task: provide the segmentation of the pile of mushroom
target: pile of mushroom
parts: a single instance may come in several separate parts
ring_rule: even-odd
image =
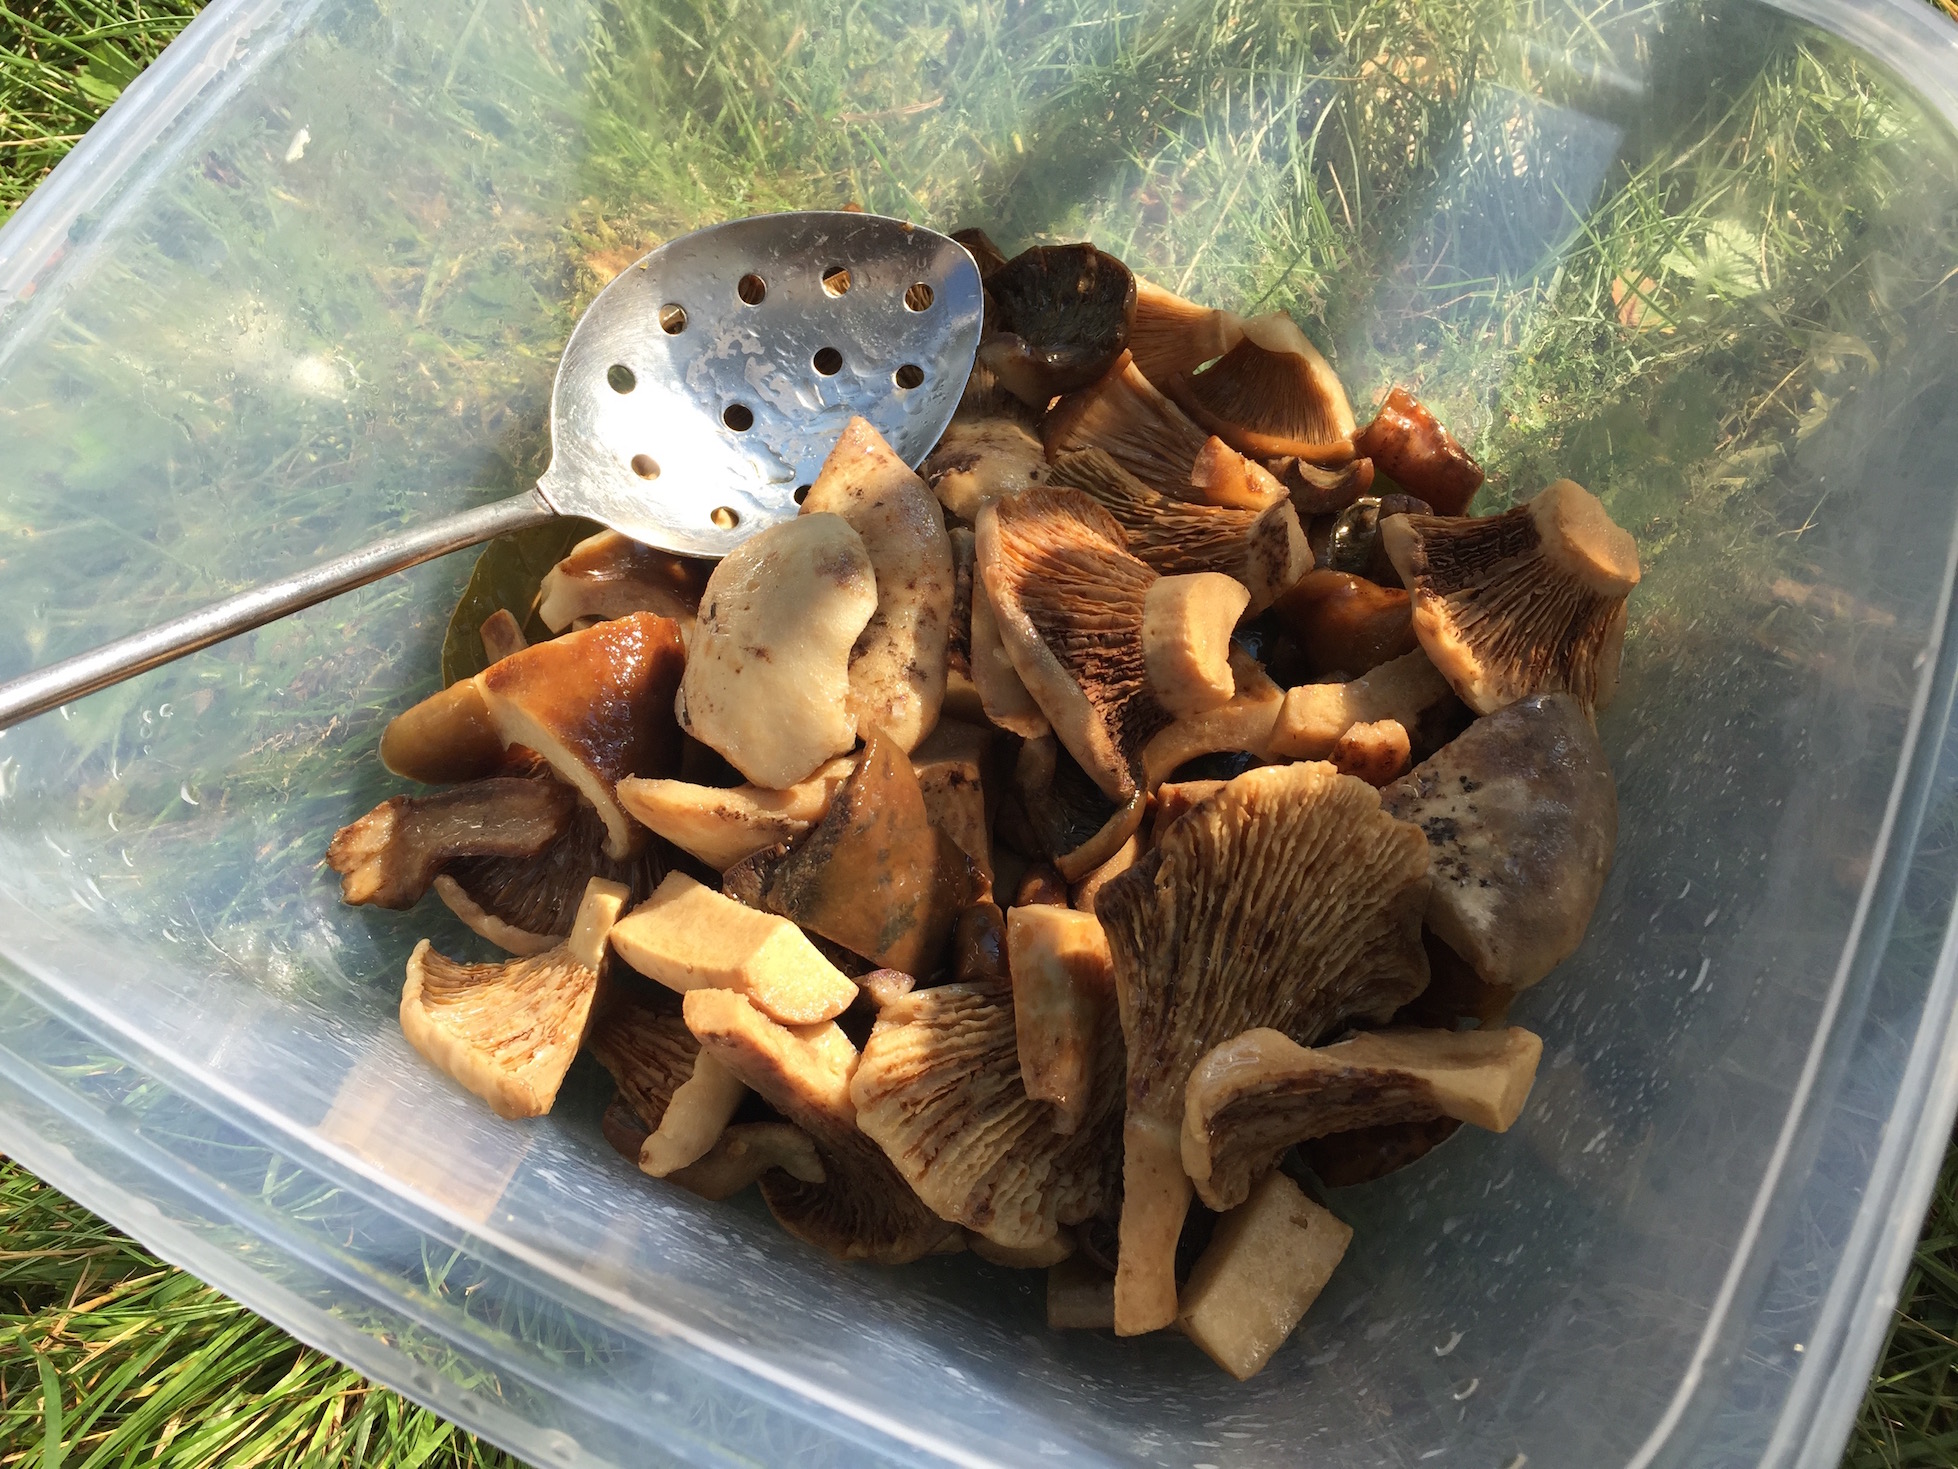
[[[1175,1327],[1240,1379],[1261,1370],[1323,1288],[1352,1237],[1325,1197],[1417,1159],[1463,1124],[1501,1133],[1524,1108],[1542,1043],[1505,1021],[1511,999],[1578,948],[1613,857],[1617,797],[1594,722],[1614,690],[1637,549],[1594,497],[1564,480],[1500,515],[1468,516],[1481,468],[1402,386],[1362,425],[1333,367],[1287,316],[1243,317],[1180,299],[1089,245],[1037,247],[1009,260],[977,231],[961,234],[986,278],[988,330],[960,410],[919,476],[861,419],[846,428],[793,520],[762,530],[714,566],[658,555],[609,533],[579,546],[543,580],[534,610],[558,635],[530,647],[507,612],[483,625],[489,667],[398,715],[380,743],[389,770],[441,790],[389,799],[339,832],[328,851],[346,902],[406,910],[430,891],[507,959],[461,963],[421,941],[409,962],[400,1019],[414,1049],[506,1118],[546,1114],[581,1049],[616,1082],[603,1133],[644,1174],[719,1200],[753,1185],[790,1235],[841,1258],[892,1264],[965,1248],[1000,1266],[1047,1269],[1050,1324],[1137,1334]]]

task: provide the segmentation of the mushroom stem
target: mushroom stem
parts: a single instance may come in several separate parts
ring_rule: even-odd
[[[692,1075],[675,1090],[660,1125],[642,1144],[637,1161],[642,1172],[655,1177],[664,1177],[697,1161],[712,1148],[746,1095],[746,1086],[712,1055],[703,1051],[696,1057]]]
[[[1231,634],[1249,602],[1249,590],[1230,577],[1213,571],[1162,577],[1150,586],[1144,596],[1141,638],[1149,685],[1160,703],[1174,716],[1181,719],[1230,702],[1236,689],[1229,663]]]
[[[1180,1138],[1173,1129],[1151,1119],[1131,1116],[1124,1124],[1124,1196],[1115,1287],[1114,1329],[1118,1336],[1140,1335],[1172,1325],[1178,1312],[1174,1263],[1177,1245],[1194,1187],[1182,1168]]]

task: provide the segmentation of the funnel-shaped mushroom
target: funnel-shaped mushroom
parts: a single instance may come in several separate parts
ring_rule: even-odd
[[[348,904],[407,909],[420,900],[443,867],[453,859],[472,856],[535,857],[567,830],[578,804],[572,789],[554,780],[506,777],[478,781],[424,798],[394,796],[335,834],[328,848],[327,864],[342,876],[342,898]]]
[[[1354,438],[1357,453],[1372,458],[1380,471],[1389,476],[1409,494],[1428,502],[1440,516],[1463,516],[1484,478],[1480,465],[1408,390],[1398,385],[1391,389],[1373,421]]]
[[[1291,456],[1314,464],[1340,464],[1354,458],[1355,418],[1338,375],[1286,314],[1272,313],[1245,321],[1243,339],[1211,367],[1167,382],[1166,389],[1196,424],[1247,455],[1266,459]]]
[[[404,1034],[417,1051],[506,1119],[547,1114],[585,1035],[609,931],[626,899],[622,885],[591,880],[570,937],[546,953],[496,964],[464,964],[444,957],[423,939],[411,954],[399,1013]]]
[[[587,882],[594,876],[625,885],[631,904],[644,900],[665,872],[658,846],[649,844],[623,861],[606,855],[607,828],[597,812],[578,803],[565,830],[540,853],[533,856],[466,856],[448,862],[432,884],[438,897],[468,928],[513,954],[530,956],[555,946],[570,931]]]
[[[744,1097],[746,1089],[711,1055],[704,1053],[678,1013],[660,1010],[628,994],[602,1010],[592,1022],[585,1046],[611,1076],[647,1133],[637,1152],[638,1166],[648,1175],[661,1178],[702,1158],[717,1142]]]
[[[1427,896],[1428,849],[1419,829],[1385,815],[1375,790],[1319,762],[1254,770],[1241,775],[1175,822],[1137,866],[1102,889],[1097,906],[1113,955],[1128,1062],[1123,1205],[1117,1293],[1117,1331],[1126,1335],[1157,1329],[1175,1318],[1174,1250],[1191,1192],[1180,1153],[1185,1081],[1203,1052],[1248,1028],[1275,1027],[1307,1044],[1354,1018],[1385,1021],[1428,981],[1419,928]]]
[[[1210,1050],[1192,1071],[1187,1088],[1181,1142],[1183,1166],[1205,1204],[1222,1211],[1240,1204],[1294,1143],[1356,1129],[1448,1117],[1496,1132],[1505,1132],[1518,1116],[1530,1090],[1543,1043],[1526,1029],[1503,1031],[1390,1030],[1367,1032],[1333,1045],[1308,1049],[1272,1029],[1252,1030]]]
[[[855,760],[845,757],[830,761],[805,780],[783,790],[769,790],[749,785],[723,789],[678,780],[634,778],[619,782],[617,795],[625,811],[657,834],[713,868],[722,871],[761,850],[791,840],[808,830],[827,810],[834,793],[855,767]]]
[[[858,1127],[879,1145],[922,1200],[936,1212],[1009,1249],[1031,1249],[1054,1240],[1059,1228],[1097,1213],[1116,1186],[1119,1154],[1117,1115],[1121,1101],[1120,1035],[1110,1016],[1096,1037],[1095,1066],[1084,1124],[1070,1135],[1058,1131],[1052,1107],[1029,1096],[1022,1080],[1011,983],[982,980],[912,992],[882,1009],[851,1084]]]
[[[1381,537],[1412,598],[1414,627],[1424,649],[1469,707],[1484,715],[1531,694],[1561,691],[1572,693],[1588,714],[1607,704],[1615,691],[1626,618],[1626,599],[1640,577],[1636,545],[1630,535],[1611,521],[1602,504],[1573,481],[1557,481],[1526,504],[1494,517],[1471,519],[1395,515],[1382,523]]]
[[[1085,244],[1036,247],[1023,252],[987,277],[985,285],[993,307],[988,323],[991,332],[980,345],[978,360],[995,374],[1000,384],[1030,406],[1043,410],[1052,398],[1095,381],[1125,349],[1136,307],[1136,281],[1122,261]]]
[[[1077,490],[1091,496],[1119,525],[1130,553],[1165,575],[1209,571],[1229,576],[1249,589],[1248,612],[1259,613],[1310,570],[1313,558],[1296,514],[1289,502],[1281,501],[1261,511],[1176,500],[1150,489],[1109,455],[1096,450],[1059,455],[1051,471],[1049,485]]]
[[[691,626],[712,567],[710,563],[657,550],[609,529],[577,543],[543,578],[539,591],[537,617],[554,632],[562,632],[581,619],[610,620],[648,611],[684,626]]]
[[[1046,458],[1040,435],[1040,414],[999,387],[991,371],[982,363],[975,363],[953,418],[919,472],[947,512],[970,522],[985,502],[1029,487],[1045,478]]]
[[[1135,365],[1151,383],[1165,383],[1229,352],[1243,337],[1243,319],[1235,313],[1199,305],[1138,276],[1134,319],[1128,343]]]
[[[1578,947],[1611,866],[1617,830],[1615,785],[1603,750],[1580,706],[1566,693],[1525,698],[1477,721],[1425,763],[1382,792],[1382,809],[1421,828],[1431,845],[1433,889],[1427,925],[1488,984],[1514,989],[1535,983]]]
[[[821,1162],[822,1180],[815,1183],[778,1169],[761,1175],[762,1197],[785,1231],[840,1258],[884,1264],[906,1264],[936,1250],[956,1228],[934,1214],[913,1192],[879,1148],[859,1130],[850,1088],[859,1057],[847,1038],[833,1023],[789,1029],[767,1018],[744,997],[727,990],[695,990],[684,1001],[685,1020],[705,1050],[809,1137]]]
[[[1100,449],[1141,482],[1167,499],[1192,499],[1190,472],[1210,436],[1146,379],[1126,354],[1096,383],[1064,398],[1048,414],[1043,427],[1044,448],[1050,461],[1081,450]]]
[[[935,727],[944,698],[954,581],[952,554],[941,506],[924,484],[866,419],[850,419],[804,500],[802,516],[836,513],[858,533],[871,560],[877,587],[877,607],[853,645],[849,663],[849,690],[860,739],[880,728],[909,752]]]

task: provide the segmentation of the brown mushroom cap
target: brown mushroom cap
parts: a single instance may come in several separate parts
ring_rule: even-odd
[[[1427,501],[1442,516],[1463,516],[1485,476],[1478,463],[1406,388],[1396,385],[1387,395],[1373,421],[1354,438],[1357,452],[1374,460],[1379,469],[1410,494]]]
[[[1188,1082],[1181,1138],[1182,1163],[1203,1202],[1220,1211],[1236,1207],[1294,1143],[1356,1129],[1448,1117],[1496,1132],[1505,1132],[1518,1116],[1530,1090],[1542,1046],[1539,1036],[1513,1027],[1505,1031],[1390,1030],[1365,1033],[1331,1046],[1307,1049],[1272,1028],[1249,1031],[1212,1049],[1195,1067]]]
[[[1138,276],[1136,283],[1135,315],[1128,342],[1136,366],[1151,383],[1165,383],[1229,352],[1243,337],[1243,319],[1235,313],[1201,306]]]
[[[1422,646],[1467,705],[1484,715],[1531,694],[1566,691],[1589,713],[1608,704],[1616,686],[1628,595],[1640,576],[1635,542],[1609,518],[1599,500],[1569,480],[1553,483],[1530,502],[1497,516],[1474,519],[1394,515],[1380,526],[1383,543],[1413,596],[1413,621]]]
[[[949,237],[965,248],[972,256],[983,280],[987,280],[1007,263],[1007,259],[984,229],[974,227],[954,231]]]
[[[1383,810],[1422,829],[1431,845],[1433,894],[1427,921],[1438,937],[1470,964],[1484,983],[1515,989],[1535,983],[1578,947],[1611,866],[1617,831],[1617,793],[1605,754],[1584,711],[1569,694],[1527,697],[1477,721],[1425,763],[1381,793]]]
[[[534,857],[567,830],[578,804],[572,789],[554,780],[505,777],[478,781],[427,797],[394,796],[336,833],[328,847],[327,864],[342,876],[342,901],[394,909],[407,909],[419,901],[442,868],[454,858],[471,856]]]
[[[1044,408],[1052,398],[1095,381],[1125,349],[1136,308],[1136,281],[1122,261],[1085,244],[1036,247],[1023,252],[987,277],[985,284],[994,308],[988,323],[993,332],[979,346],[979,360],[995,373],[1001,385],[1035,408]]]
[[[628,993],[615,998],[593,1019],[584,1044],[607,1071],[647,1132],[634,1156],[640,1168],[650,1176],[662,1177],[697,1161],[715,1145],[747,1092],[710,1054],[706,1056],[678,1013],[659,1009]]]
[[[683,626],[691,625],[713,564],[657,550],[609,529],[577,543],[541,580],[537,616],[552,632],[562,632],[581,618],[608,620],[646,611],[672,619]]]
[[[1055,1239],[1060,1227],[1094,1215],[1114,1190],[1118,1155],[1116,1117],[1121,1101],[1119,1036],[1110,1016],[1096,1037],[1095,1072],[1081,1127],[1068,1136],[1056,1128],[1053,1108],[1028,1096],[1021,1073],[1011,984],[995,979],[915,991],[882,1010],[851,1083],[858,1127],[879,1145],[922,1200],[936,1212],[1010,1249],[1031,1249]]]
[[[1238,453],[1221,439],[1212,436],[1191,465],[1190,484],[1197,493],[1193,498],[1208,504],[1261,511],[1289,498],[1288,488],[1263,465]]]
[[[1260,612],[1312,568],[1312,556],[1296,514],[1288,502],[1280,502],[1262,511],[1179,501],[1151,489],[1108,454],[1093,449],[1058,456],[1050,473],[1049,486],[1084,492],[1105,510],[1120,528],[1129,552],[1164,575],[1211,571],[1232,577],[1250,591],[1248,612]]]
[[[443,957],[424,939],[411,954],[399,1013],[404,1034],[417,1051],[504,1117],[517,1118],[547,1114],[583,1039],[597,987],[607,934],[627,898],[624,886],[594,878],[589,884],[570,937],[546,953],[495,964],[465,964]]]
[[[1185,1080],[1205,1050],[1245,1030],[1269,1025],[1308,1043],[1354,1018],[1384,1021],[1428,981],[1419,928],[1427,897],[1428,847],[1419,830],[1383,813],[1378,792],[1320,762],[1247,771],[1175,822],[1136,867],[1104,888],[1096,905],[1113,953],[1129,1067],[1117,1331],[1130,1335],[1164,1326],[1175,1316],[1174,1248],[1190,1195],[1179,1152]]]
[[[1286,488],[1303,525],[1316,516],[1337,513],[1371,492],[1375,477],[1374,463],[1370,458],[1360,457],[1338,466],[1320,466],[1293,456],[1283,456],[1266,461],[1266,467]]]
[[[1315,568],[1278,599],[1273,608],[1300,645],[1312,673],[1319,675],[1338,673],[1355,678],[1388,661],[1414,652],[1417,645],[1412,620],[1410,594],[1403,589],[1384,587],[1357,575]]]
[[[1355,457],[1353,437],[1357,423],[1337,374],[1287,315],[1272,313],[1245,321],[1243,339],[1211,367],[1166,382],[1165,388],[1197,425],[1246,454],[1262,458],[1291,456],[1316,464],[1341,464]]]
[[[689,992],[684,1002],[685,1020],[704,1048],[810,1138],[822,1163],[823,1181],[813,1183],[779,1170],[765,1173],[760,1180],[764,1200],[784,1230],[840,1258],[884,1264],[906,1264],[936,1250],[956,1228],[934,1214],[913,1192],[880,1149],[860,1131],[849,1088],[859,1061],[854,1047],[833,1023],[791,1029],[771,1021],[738,993],[712,989]]]
[[[1136,831],[1146,810],[1147,792],[1140,784],[1125,801],[1110,801],[1075,760],[1050,737],[1024,742],[1014,770],[1015,783],[1030,833],[1064,880],[1076,881],[1109,859]]]
[[[378,752],[386,769],[403,778],[431,784],[463,783],[506,773],[513,762],[489,713],[479,681],[472,677],[451,685],[395,716],[383,731]]]
[[[587,882],[594,875],[626,886],[631,904],[644,900],[666,871],[659,848],[651,843],[624,860],[614,860],[605,853],[607,830],[597,812],[579,802],[566,829],[539,854],[531,857],[499,856],[462,857],[448,862],[432,884],[439,899],[472,930],[512,954],[527,955],[546,951],[570,932]]]
[[[1193,499],[1190,472],[1210,436],[1150,383],[1125,354],[1097,382],[1063,398],[1048,414],[1043,427],[1044,446],[1050,462],[1077,451],[1100,449],[1136,479],[1167,499]]]

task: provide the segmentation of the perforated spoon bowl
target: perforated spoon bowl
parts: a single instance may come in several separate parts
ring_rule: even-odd
[[[848,419],[862,415],[915,467],[932,450],[956,407],[975,356],[983,312],[977,265],[956,241],[901,221],[853,212],[800,212],[746,218],[696,231],[656,248],[604,288],[579,320],[561,358],[552,396],[550,467],[532,491],[415,529],[0,685],[0,729],[240,633],[430,559],[563,515],[585,516],[653,546],[687,555],[719,557],[759,530],[791,518]]]

